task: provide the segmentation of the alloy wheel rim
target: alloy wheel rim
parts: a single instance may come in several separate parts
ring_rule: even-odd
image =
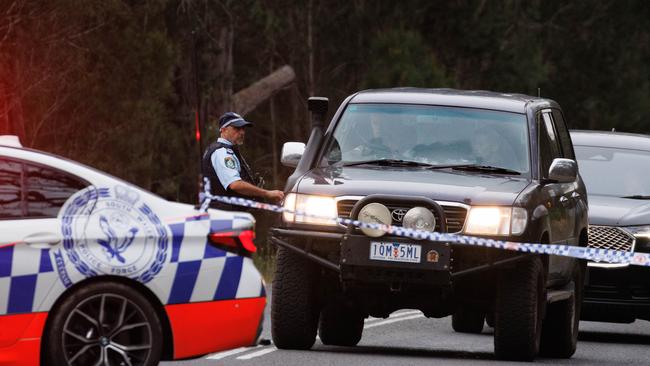
[[[114,294],[99,294],[90,297],[81,302],[68,314],[63,328],[62,345],[67,365],[90,365],[105,366],[112,365],[129,366],[142,365],[149,359],[152,349],[152,329],[142,309],[136,304],[125,297]]]

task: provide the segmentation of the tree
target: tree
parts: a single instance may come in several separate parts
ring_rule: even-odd
[[[406,86],[417,87],[450,87],[452,83],[441,66],[437,61],[433,52],[425,43],[422,37],[418,32],[402,29],[392,29],[378,34],[371,42],[365,79],[363,83],[363,88],[380,88]]]

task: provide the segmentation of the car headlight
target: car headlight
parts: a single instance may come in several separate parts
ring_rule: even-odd
[[[508,207],[487,206],[483,207],[471,207],[467,220],[465,231],[466,234],[507,236],[508,235],[521,235],[525,230],[527,223],[527,213],[526,209],[518,207]]]
[[[311,216],[298,215],[291,213],[283,213],[283,219],[287,222],[304,223],[322,225],[336,225],[337,209],[334,197],[328,197],[312,195],[307,195],[290,193],[285,197],[284,208],[294,211],[301,212]]]
[[[637,226],[621,227],[621,228],[634,236],[638,238],[646,238],[650,239],[650,225],[644,225],[642,226]]]

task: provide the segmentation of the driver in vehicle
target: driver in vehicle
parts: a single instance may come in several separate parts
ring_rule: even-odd
[[[355,147],[348,152],[352,156],[357,160],[363,160],[381,158],[394,158],[399,157],[404,146],[408,146],[415,137],[414,131],[403,123],[400,119],[386,113],[370,113],[365,116],[359,116],[355,128],[355,132],[359,139]]]

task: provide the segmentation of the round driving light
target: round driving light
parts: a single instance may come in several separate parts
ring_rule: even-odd
[[[367,223],[387,225],[391,225],[391,215],[389,209],[385,205],[378,203],[371,203],[364,206],[360,211],[358,216],[358,220],[362,222]],[[372,237],[379,237],[385,234],[385,231],[376,229],[362,228],[361,227],[361,231],[366,235]]]
[[[424,207],[414,207],[405,214],[403,218],[402,225],[403,227],[413,229],[425,231],[434,231],[435,227],[436,221],[434,214],[428,209]]]

